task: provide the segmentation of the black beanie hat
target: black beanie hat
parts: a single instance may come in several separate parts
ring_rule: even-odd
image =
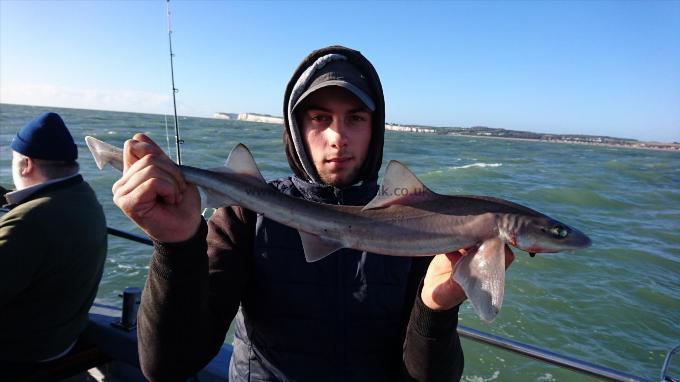
[[[52,112],[47,112],[37,117],[17,132],[10,145],[13,150],[26,156],[31,158],[47,160],[68,161],[75,161],[78,155],[77,148],[71,135],[61,117],[57,114]]]

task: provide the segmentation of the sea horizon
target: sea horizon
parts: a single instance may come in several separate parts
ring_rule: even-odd
[[[562,133],[550,132],[552,133],[530,131],[525,132],[536,134],[569,135],[578,135],[592,137],[603,137],[624,140],[633,140],[640,143],[659,144],[670,147],[635,147],[631,146],[629,148],[671,151],[680,150],[680,140],[669,142],[665,141],[645,140],[634,138],[620,137],[607,135]],[[114,112],[134,114],[142,114],[166,116],[172,116],[174,119],[174,113],[162,113],[100,109],[58,106],[0,103],[0,105],[24,106],[28,107],[61,109],[76,110],[86,110],[108,112]],[[267,116],[284,119],[282,116],[256,112],[227,112],[215,111],[212,116],[197,116],[177,114],[177,118],[221,119],[214,116],[217,114],[248,114],[262,116]],[[481,127],[494,128],[490,126],[472,125],[468,127],[462,127],[430,125],[413,124],[389,121],[391,122],[386,122],[386,126],[390,125],[442,129],[451,129],[455,128],[470,129]],[[556,141],[520,138],[476,135],[474,137],[496,139],[508,139],[525,140],[531,142],[547,142],[569,144],[590,144],[599,145],[595,143],[572,142],[564,141]],[[502,130],[513,131],[501,128],[497,128]],[[613,146],[624,146],[622,145],[610,145]],[[409,133],[411,131],[402,131]],[[609,145],[607,144],[598,144],[601,145]]]

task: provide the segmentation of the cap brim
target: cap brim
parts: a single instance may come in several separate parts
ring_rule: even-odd
[[[375,111],[375,104],[371,98],[362,90],[358,87],[351,83],[343,80],[329,80],[313,86],[306,90],[298,99],[293,107],[294,111],[309,95],[318,90],[330,86],[336,86],[341,87],[349,91],[355,95],[371,112]]]

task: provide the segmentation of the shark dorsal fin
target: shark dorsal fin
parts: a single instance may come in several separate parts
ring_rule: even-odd
[[[234,174],[247,176],[262,182],[267,183],[259,170],[251,153],[245,145],[239,143],[231,151],[223,167],[209,169],[212,171],[225,174]],[[227,195],[215,190],[206,188],[202,189],[204,193],[202,200],[202,208],[216,208],[224,206],[236,205],[240,204],[237,201],[233,200]]]
[[[388,163],[382,183],[375,198],[365,206],[362,210],[366,210],[384,208],[394,204],[407,205],[414,203],[418,201],[423,201],[434,197],[436,194],[430,190],[404,165],[397,161],[393,160]]]
[[[212,169],[212,171],[227,173],[234,173],[243,175],[247,175],[256,179],[266,182],[258,168],[252,155],[248,148],[239,142],[231,151],[225,163],[225,166],[220,168]]]

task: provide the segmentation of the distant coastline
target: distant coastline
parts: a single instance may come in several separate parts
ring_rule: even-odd
[[[234,120],[254,122],[264,123],[279,124],[283,124],[283,118],[270,115],[266,114],[248,113],[233,113],[217,112],[219,113],[214,113],[213,117],[217,119]]]
[[[641,141],[632,139],[603,136],[568,134],[559,134],[537,133],[479,126],[466,127],[440,127],[417,125],[407,125],[392,123],[386,123],[385,130],[393,131],[415,133],[449,135],[484,138],[508,139],[554,143],[576,144],[643,149],[659,150],[680,152],[680,142],[667,143],[659,142]],[[214,118],[221,119],[277,124],[283,124],[283,118],[266,114],[250,113],[232,113],[218,112],[213,115]]]

